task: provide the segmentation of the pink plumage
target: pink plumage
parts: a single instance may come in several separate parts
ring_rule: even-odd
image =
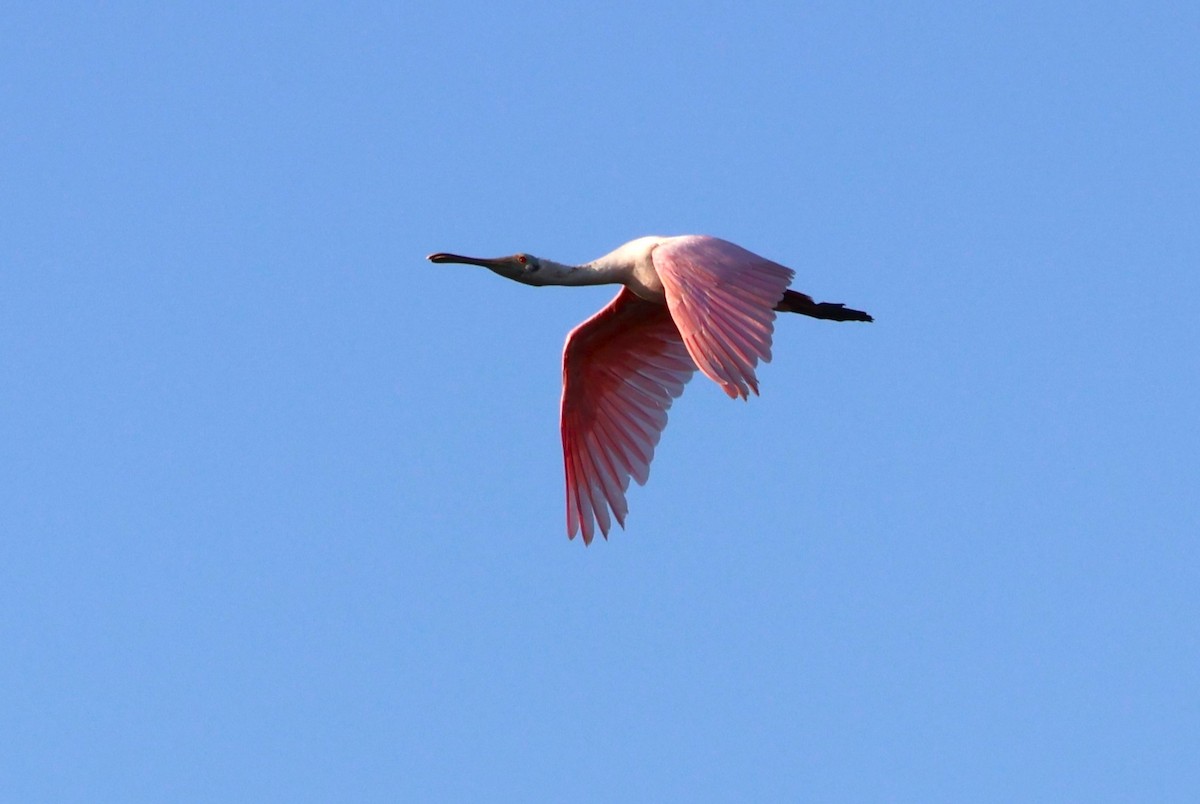
[[[754,370],[758,361],[770,362],[775,306],[782,298],[793,276],[793,271],[726,241],[706,236],[685,236],[672,239],[653,251],[652,259],[664,286],[667,305],[691,356],[703,373],[719,385],[732,398],[747,398],[750,391],[759,394]]]
[[[566,479],[567,528],[569,537],[581,530],[585,545],[592,541],[595,521],[605,537],[611,526],[609,509],[623,528],[627,510],[625,495],[631,476],[640,484],[646,483],[654,450],[667,423],[667,410],[696,370],[666,306],[641,299],[624,287],[611,303],[571,332],[564,347],[561,428]]]
[[[625,495],[631,478],[644,485],[670,407],[698,367],[733,399],[759,393],[755,367],[770,360],[775,311],[795,312],[821,319],[871,321],[870,315],[838,304],[816,303],[807,295],[787,289],[794,271],[726,241],[707,236],[641,237],[588,264],[572,266],[521,254],[491,260],[444,253],[430,254],[430,261],[478,264],[510,279],[532,285],[622,284],[623,288],[607,306],[570,332],[564,348],[561,426],[566,481],[567,533],[572,538],[578,532],[589,545],[597,529],[607,538],[614,518],[623,528],[627,511]]]

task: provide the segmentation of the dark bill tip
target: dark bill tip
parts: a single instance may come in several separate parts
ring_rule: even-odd
[[[469,257],[455,254],[438,252],[427,256],[428,260],[435,263],[451,263],[475,265],[483,266],[487,267],[496,264],[499,260]]]

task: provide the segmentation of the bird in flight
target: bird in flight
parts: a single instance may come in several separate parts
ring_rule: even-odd
[[[613,517],[624,528],[627,506],[625,496],[631,478],[644,486],[656,445],[667,422],[667,411],[697,368],[734,399],[758,393],[757,362],[769,362],[775,312],[790,312],[833,321],[873,321],[869,314],[834,303],[817,303],[808,295],[788,289],[794,271],[729,242],[709,236],[638,237],[601,258],[581,265],[567,265],[524,253],[498,258],[476,258],[447,253],[430,254],[430,262],[479,265],[507,278],[532,286],[623,285],[612,302],[568,333],[563,354],[563,389],[560,418],[566,478],[567,534],[572,539],[580,531],[585,545],[592,542],[596,529],[607,539]]]

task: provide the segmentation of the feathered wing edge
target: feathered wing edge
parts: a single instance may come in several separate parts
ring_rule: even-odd
[[[750,392],[759,393],[755,369],[759,361],[770,362],[775,307],[782,298],[794,274],[791,270],[726,241],[706,236],[687,236],[671,239],[654,250],[653,261],[665,290],[668,307],[691,357],[703,373],[718,384],[732,398],[747,398]]]
[[[567,533],[570,538],[581,531],[585,544],[590,544],[597,526],[606,539],[614,517],[623,528],[627,509],[625,495],[631,477],[641,485],[647,481],[654,452],[667,421],[667,412],[696,369],[667,307],[640,299],[624,287],[608,305],[569,333],[564,348],[561,424],[566,482]]]

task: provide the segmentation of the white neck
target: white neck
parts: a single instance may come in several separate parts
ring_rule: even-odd
[[[540,267],[536,272],[526,275],[522,280],[529,284],[544,285],[581,286],[590,285],[615,284],[621,281],[613,267],[605,264],[599,260],[576,266],[568,265],[544,259],[539,259]]]

